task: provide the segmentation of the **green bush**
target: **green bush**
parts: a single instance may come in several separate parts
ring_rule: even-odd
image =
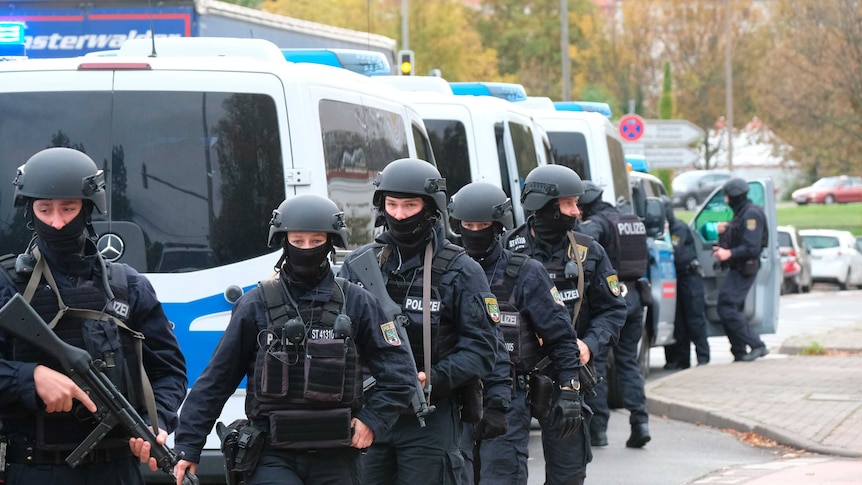
[[[826,229],[847,230],[857,236],[862,236],[862,204],[857,203],[851,204],[813,205],[797,206],[793,204],[780,203],[777,209],[777,225],[792,225],[800,229]],[[688,223],[694,215],[692,211],[687,211],[677,209],[674,216]]]

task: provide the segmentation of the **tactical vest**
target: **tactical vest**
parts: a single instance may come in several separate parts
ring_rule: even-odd
[[[127,272],[124,265],[106,263],[109,286],[115,297],[109,302],[99,275],[87,280],[82,279],[77,287],[59,289],[60,295],[70,310],[89,310],[105,313],[102,319],[83,318],[65,314],[52,329],[61,340],[76,347],[87,350],[91,357],[105,363],[104,373],[117,388],[142,415],[147,415],[143,393],[142,382],[135,345],[135,337],[117,323],[130,327]],[[36,417],[36,448],[47,451],[64,451],[73,449],[92,431],[97,423],[84,408],[77,404],[72,413],[38,413]],[[45,354],[22,340],[11,338],[6,343],[5,351],[10,360],[46,364],[56,369],[58,364],[53,356]],[[49,322],[58,314],[59,306],[54,290],[42,282],[36,290],[30,303],[43,320]],[[15,255],[6,255],[0,261],[3,271],[23,294],[28,281],[14,272]],[[101,448],[128,446],[128,439],[122,427],[117,427],[96,447]],[[0,411],[0,419],[11,420],[30,417],[19,411],[7,408]]]
[[[467,252],[462,248],[447,242],[445,246],[433,256],[431,268],[430,308],[431,328],[431,360],[432,364],[437,362],[454,351],[458,340],[457,324],[453,309],[443,304],[439,290],[440,285],[449,286],[454,276],[449,270],[456,260]],[[414,273],[414,278],[408,281],[390,277],[386,284],[387,291],[393,301],[400,304],[404,313],[411,323],[405,327],[410,343],[411,349],[419,371],[424,371],[423,359],[424,351],[422,328],[422,277],[417,278]]]
[[[538,361],[539,343],[532,324],[527,317],[521,314],[514,301],[514,288],[522,266],[530,257],[519,253],[514,253],[508,263],[502,282],[498,284],[491,284],[491,291],[497,297],[500,308],[500,326],[510,358],[519,374],[529,373]]]
[[[629,281],[636,280],[644,276],[648,265],[649,259],[645,224],[638,215],[615,210],[608,209],[601,212],[610,222],[610,243],[605,249],[613,266],[617,270],[619,281]]]
[[[265,417],[283,410],[308,410],[352,408],[358,405],[362,396],[362,370],[353,336],[339,338],[334,333],[335,320],[343,313],[348,285],[345,279],[336,278],[336,286],[327,302],[315,302],[307,309],[298,310],[290,302],[283,284],[279,279],[259,282],[258,287],[268,314],[267,330],[259,334],[254,376],[250,379],[247,411],[251,419]],[[304,324],[305,337],[303,342],[293,343],[283,338],[285,326]]]

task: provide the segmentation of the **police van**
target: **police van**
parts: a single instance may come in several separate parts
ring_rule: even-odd
[[[404,91],[404,97],[421,115],[429,135],[438,166],[442,174],[447,180],[447,193],[454,194],[462,187],[472,182],[483,181],[500,187],[512,201],[516,224],[524,223],[525,217],[520,198],[525,177],[533,169],[548,162],[550,148],[547,138],[531,117],[531,111],[512,103],[490,96],[455,95],[434,91]],[[388,80],[383,78],[375,78],[378,82],[391,83],[403,89],[412,89],[405,81]],[[420,80],[416,85],[427,86],[427,82]]]
[[[126,262],[149,277],[174,328],[187,362],[190,386],[204,369],[229,320],[233,299],[271,275],[280,254],[266,247],[271,212],[288,196],[313,193],[331,198],[345,211],[351,248],[372,241],[375,227],[371,204],[375,174],[392,160],[413,156],[433,163],[430,141],[419,113],[364,76],[328,66],[288,63],[276,45],[260,39],[177,38],[131,43],[114,56],[0,62],[0,178],[11,182],[18,166],[39,150],[53,146],[71,147],[87,153],[105,170],[108,195],[108,218],[96,222],[99,250],[112,261]],[[0,187],[0,254],[21,252],[31,238],[23,211],[13,207],[11,185]],[[218,440],[214,433],[208,439],[199,471],[203,484],[224,480]],[[226,422],[244,416],[245,382],[228,403],[221,419]]]

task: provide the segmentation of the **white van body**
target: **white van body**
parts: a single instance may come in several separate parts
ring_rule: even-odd
[[[49,146],[66,146],[84,151],[106,170],[108,216],[94,223],[102,238],[113,233],[125,242],[125,250],[116,261],[127,262],[149,278],[176,333],[187,362],[190,387],[203,370],[228,323],[232,306],[225,293],[235,286],[246,291],[271,275],[280,253],[266,247],[271,212],[287,197],[311,193],[330,197],[345,211],[351,248],[372,241],[374,232],[371,202],[375,175],[390,161],[408,156],[433,161],[429,141],[420,115],[385,88],[360,75],[332,67],[267,60],[281,54],[276,46],[262,40],[230,39],[235,48],[247,42],[246,50],[262,59],[232,55],[211,56],[199,46],[204,39],[173,39],[173,44],[157,44],[157,57],[129,56],[26,60],[0,63],[0,172],[10,182],[17,168],[33,154]],[[11,193],[4,192],[0,207],[0,254],[22,252],[30,238],[23,210],[11,207]],[[214,433],[208,439],[199,471],[204,484],[224,479],[219,443]],[[227,423],[244,416],[245,382],[224,408],[221,420]],[[182,49],[183,40],[195,42],[195,57],[172,57],[171,48]]]
[[[586,112],[559,111],[543,109],[531,110],[534,119],[547,132],[555,164],[568,166],[577,172],[583,179],[592,181],[603,188],[603,200],[615,206],[631,205],[627,168],[622,147],[622,140],[616,129],[607,118],[598,113]]]
[[[524,223],[525,217],[520,201],[521,191],[526,175],[537,166],[546,164],[549,151],[547,137],[531,118],[531,111],[509,102],[489,96],[461,96],[441,94],[434,92],[414,91],[404,93],[404,97],[421,115],[430,139],[439,169],[447,180],[447,191],[451,196],[468,183],[482,181],[501,187],[512,201],[516,225]]]

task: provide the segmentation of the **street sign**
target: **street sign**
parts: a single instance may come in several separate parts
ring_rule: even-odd
[[[704,130],[692,123],[686,120],[669,120],[649,119],[645,121],[645,129],[643,134],[639,141],[646,145],[665,146],[687,146],[693,142],[705,136]]]
[[[619,133],[623,140],[631,142],[638,141],[645,132],[644,121],[641,117],[635,114],[627,114],[620,118],[618,127]]]
[[[681,168],[693,165],[701,157],[699,152],[686,147],[654,147],[646,146],[644,152],[645,158],[651,168]]]

